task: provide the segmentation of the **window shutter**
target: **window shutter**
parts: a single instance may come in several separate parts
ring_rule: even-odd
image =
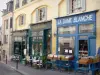
[[[70,0],[67,0],[67,14],[70,14]]]
[[[39,15],[38,14],[38,8],[36,11],[36,22],[38,22]]]
[[[47,7],[46,6],[44,11],[45,13],[45,20],[47,20]]]
[[[81,0],[82,10],[83,11],[87,10],[86,9],[86,0]]]

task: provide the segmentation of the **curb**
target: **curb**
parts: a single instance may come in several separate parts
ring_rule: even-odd
[[[20,71],[14,67],[10,66],[12,65],[5,64],[2,60],[1,63],[6,65],[14,70],[22,75],[29,75],[24,72]]]

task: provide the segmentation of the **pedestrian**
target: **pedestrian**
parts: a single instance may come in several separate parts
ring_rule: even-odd
[[[99,55],[100,57],[100,48],[99,46],[97,55]]]

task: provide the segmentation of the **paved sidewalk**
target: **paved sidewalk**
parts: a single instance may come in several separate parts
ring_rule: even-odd
[[[31,67],[27,66],[24,65],[19,63],[19,67],[17,71],[25,75],[75,75],[74,71],[73,73],[72,71],[70,74],[67,72],[62,72],[50,70],[40,69],[35,69]],[[8,62],[8,65],[14,69],[16,69],[16,63],[14,62]],[[78,75],[84,75],[82,74],[75,74]],[[86,75],[86,74],[85,73],[85,75]]]

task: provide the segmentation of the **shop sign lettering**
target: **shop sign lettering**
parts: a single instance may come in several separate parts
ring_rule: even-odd
[[[95,15],[96,17],[95,13],[91,13],[89,14],[85,14],[72,16],[68,17],[60,18],[56,19],[57,21],[57,25],[70,24],[75,23],[79,23],[88,22],[95,21]]]

